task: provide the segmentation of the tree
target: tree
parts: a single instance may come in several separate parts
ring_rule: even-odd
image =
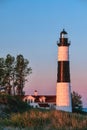
[[[27,81],[26,77],[30,74],[32,70],[31,71],[31,67],[28,67],[29,61],[22,56],[24,55],[19,54],[21,55],[18,55],[15,59],[15,57],[10,55],[9,53],[6,57],[7,58],[0,58],[0,89],[1,91],[3,87],[4,88],[6,93],[10,94],[11,95],[13,91],[14,96],[15,95],[15,91],[17,91],[16,95],[17,93],[17,95],[21,95],[23,94],[23,90],[25,83],[25,81]]]
[[[5,69],[4,68],[5,66],[5,62],[4,58],[0,58],[0,87],[3,86],[3,82],[5,73]]]
[[[13,78],[14,68],[15,58],[9,54],[6,56],[5,63],[5,71],[4,84],[5,84],[7,93],[11,95],[11,90],[13,85],[12,84]]]
[[[74,91],[72,93],[72,110],[74,111],[78,111],[76,110],[81,111],[82,110],[82,106],[83,108],[81,97],[82,99],[81,95]]]
[[[29,61],[26,59],[24,59],[23,54],[22,56],[21,54],[17,56],[16,59],[16,64],[15,68],[16,74],[16,82],[17,88],[16,86],[16,91],[18,95],[23,95],[23,90],[25,83],[27,75],[29,75],[31,72],[31,67],[28,67]]]

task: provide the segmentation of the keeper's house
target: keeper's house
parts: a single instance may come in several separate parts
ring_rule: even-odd
[[[37,90],[35,90],[34,95],[26,95],[23,97],[23,101],[25,101],[31,106],[34,108],[40,108],[51,109],[55,109],[56,103],[56,96],[54,95],[39,95],[37,94]]]

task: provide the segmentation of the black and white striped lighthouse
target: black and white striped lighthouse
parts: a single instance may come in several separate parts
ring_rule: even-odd
[[[57,43],[58,47],[58,63],[57,78],[57,84],[56,99],[56,108],[57,110],[61,110],[65,111],[72,112],[71,97],[71,93],[70,78],[70,73],[69,58],[69,49],[70,43],[68,41],[67,33],[63,28],[63,30],[60,34],[59,43]]]

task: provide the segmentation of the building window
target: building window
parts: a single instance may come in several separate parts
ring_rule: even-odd
[[[34,101],[34,99],[30,99],[29,98],[28,103],[33,103]]]

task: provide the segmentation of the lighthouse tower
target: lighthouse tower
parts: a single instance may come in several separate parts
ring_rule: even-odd
[[[71,92],[70,79],[70,75],[69,60],[69,49],[70,43],[68,41],[67,33],[63,28],[63,30],[60,34],[59,43],[57,43],[58,47],[58,63],[57,78],[57,84],[56,99],[56,108],[57,110],[61,110],[65,111],[72,112],[71,97]]]

